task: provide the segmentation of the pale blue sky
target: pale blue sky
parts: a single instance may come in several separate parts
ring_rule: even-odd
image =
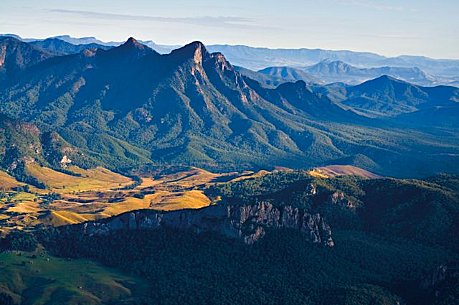
[[[235,0],[228,1],[222,0],[131,0],[127,1],[117,0],[0,0],[0,33],[14,33],[26,37],[45,37],[66,34],[78,37],[94,36],[102,40],[125,40],[130,36],[163,44],[182,44],[195,40],[200,40],[207,44],[223,43],[280,48],[301,48],[345,49],[374,52],[390,56],[405,54],[422,55],[438,58],[459,58],[459,0],[407,0],[403,1],[389,0]]]

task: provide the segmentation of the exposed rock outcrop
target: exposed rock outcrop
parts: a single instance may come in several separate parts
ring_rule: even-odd
[[[298,230],[306,234],[313,243],[320,243],[329,247],[334,246],[330,228],[320,214],[311,214],[302,209],[289,206],[278,207],[266,202],[262,202],[254,205],[216,205],[196,210],[185,210],[169,212],[160,212],[149,210],[143,210],[131,212],[103,220],[76,225],[85,235],[104,235],[119,230],[157,229],[161,227],[183,230],[191,230],[197,233],[208,232],[213,232],[229,238],[241,239],[248,244],[253,244],[264,236],[267,228],[288,228]]]
[[[329,202],[334,205],[338,205],[342,207],[350,208],[351,209],[356,208],[356,203],[348,199],[343,192],[337,191],[333,193],[332,193],[329,198]]]

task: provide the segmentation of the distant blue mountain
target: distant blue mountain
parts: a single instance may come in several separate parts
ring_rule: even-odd
[[[60,36],[53,37],[65,41],[72,44],[95,44],[107,46],[118,46],[124,43],[124,41],[118,42],[105,42],[101,41],[94,37],[75,38],[68,35],[64,35]],[[139,42],[151,48],[161,54],[169,54],[172,50],[177,49],[181,47],[180,45],[160,45],[150,40],[146,41],[139,40]]]
[[[85,44],[73,44],[62,40],[57,38],[50,38],[43,40],[36,40],[29,43],[37,48],[56,55],[65,55],[79,53],[86,49],[102,49],[106,50],[112,48],[111,46],[103,45],[94,42]]]
[[[444,79],[439,79],[427,74],[418,68],[394,67],[362,68],[358,68],[340,61],[334,61],[326,60],[317,64],[303,68],[299,68],[280,66],[269,67],[256,72],[245,68],[238,68],[240,73],[258,81],[268,87],[272,87],[287,82],[292,82],[302,80],[310,84],[322,84],[341,83],[349,85],[356,85],[381,76],[386,75],[418,85],[427,86],[433,86],[443,84]]]
[[[427,74],[417,67],[392,67],[388,66],[372,68],[360,68],[353,66],[341,61],[334,61],[326,60],[316,64],[305,68],[303,71],[316,78],[321,80],[326,83],[341,82],[354,85],[385,75],[420,85],[430,86],[437,85],[439,81],[434,77]]]
[[[385,75],[378,78],[368,81],[356,86],[348,87],[334,87],[329,90],[328,96],[333,100],[362,114],[372,117],[385,117],[396,116],[409,113],[414,113],[418,111],[428,111],[442,107],[450,108],[459,106],[459,89],[447,86],[427,87],[417,86]],[[437,111],[437,117],[443,114],[447,114],[447,111]],[[450,122],[450,115],[444,117],[446,122]]]
[[[259,71],[252,71],[252,70],[236,66],[236,70],[242,74],[248,77],[257,81],[262,84],[266,87],[270,88],[274,88],[284,83],[289,82],[303,81],[308,84],[320,84],[325,83],[321,80],[309,74],[302,69],[297,68],[278,66],[280,67],[269,67]]]
[[[280,66],[303,67],[313,65],[325,60],[337,61],[341,61],[360,68],[365,68],[389,66],[400,67],[417,67],[427,73],[436,76],[442,76],[450,78],[459,76],[459,60],[439,59],[433,59],[425,57],[411,56],[387,57],[368,52],[340,51],[316,49],[279,49],[257,48],[245,46],[217,45],[211,45],[208,50],[221,52],[236,65],[254,70],[258,70],[273,66]]]

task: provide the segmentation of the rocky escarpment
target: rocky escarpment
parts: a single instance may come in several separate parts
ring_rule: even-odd
[[[83,235],[105,235],[120,230],[158,229],[162,227],[183,230],[191,230],[197,233],[212,232],[234,239],[240,239],[248,244],[252,244],[262,238],[268,228],[286,228],[300,230],[314,243],[320,243],[331,248],[334,244],[330,228],[320,214],[311,214],[302,209],[289,206],[278,207],[266,202],[262,202],[257,204],[236,206],[237,205],[215,205],[196,210],[186,210],[167,212],[160,212],[149,210],[140,210],[127,213],[107,219],[77,225],[72,227],[82,231]]]

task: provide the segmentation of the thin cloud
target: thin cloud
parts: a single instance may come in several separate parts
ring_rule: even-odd
[[[371,34],[362,34],[358,36],[365,37],[377,38],[388,39],[399,39],[403,40],[408,39],[413,40],[422,38],[419,36],[395,34],[379,34],[373,33]]]
[[[337,2],[346,5],[350,5],[364,7],[372,9],[380,10],[385,11],[400,11],[398,12],[407,11],[413,11],[413,9],[407,9],[407,8],[403,6],[399,6],[387,5],[380,3],[380,1],[363,0],[337,0]]]
[[[189,24],[201,26],[222,27],[253,28],[262,28],[262,26],[255,24],[254,19],[228,16],[222,16],[214,17],[210,16],[190,17],[167,17],[157,16],[135,15],[125,14],[105,13],[77,10],[55,9],[48,10],[53,13],[77,15],[82,17],[89,18],[116,20],[144,21],[170,23],[176,23]]]

